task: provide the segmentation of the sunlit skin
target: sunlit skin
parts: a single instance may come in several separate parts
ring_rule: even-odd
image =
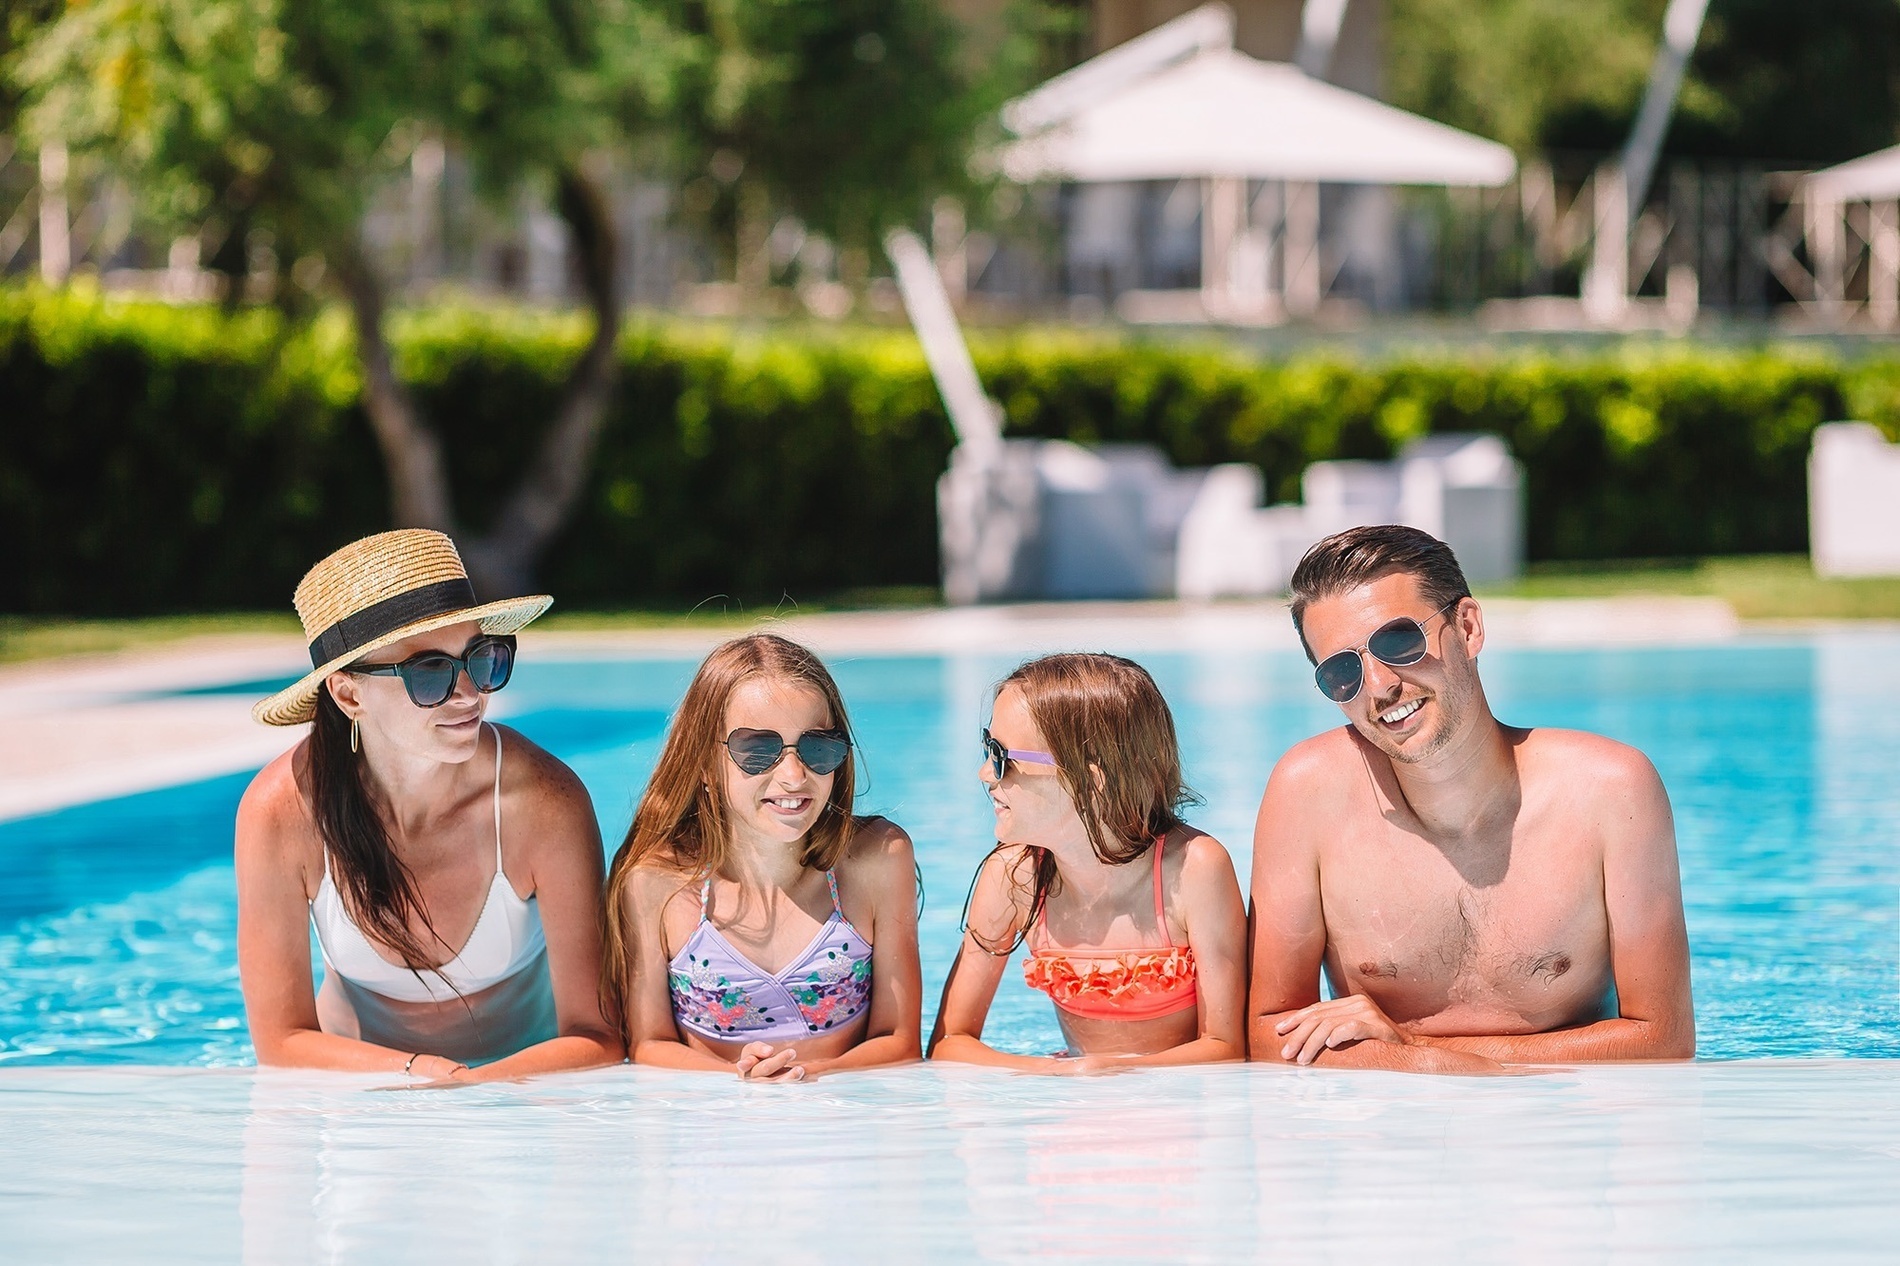
[[[1027,844],[1049,849],[1056,858],[1061,884],[1045,905],[1045,927],[1052,945],[1107,949],[1152,948],[1165,942],[1155,923],[1151,859],[1146,855],[1127,865],[1107,865],[1096,856],[1072,799],[1053,767],[1011,761],[1000,780],[986,760],[979,770],[994,809],[997,840],[1005,846],[984,865],[973,893],[965,939],[945,988],[931,1047],[931,1058],[1053,1074],[1096,1072],[1134,1066],[1204,1063],[1244,1058],[1245,910],[1230,857],[1216,839],[1185,826],[1172,831],[1162,856],[1168,940],[1194,949],[1198,973],[1198,1007],[1147,1020],[1119,1021],[1057,1013],[1069,1054],[1061,1057],[1021,1056],[998,1051],[981,1041],[986,1016],[1010,959],[984,950],[1013,942],[1030,914],[1027,895],[1010,878],[1010,868]],[[1009,749],[1046,752],[1048,748],[1020,691],[1007,685],[996,698],[989,724],[990,734]]]
[[[453,1081],[485,1081],[620,1062],[625,1052],[598,1003],[603,852],[591,803],[583,786],[566,766],[505,726],[502,795],[504,875],[519,897],[535,897],[545,931],[559,1036],[473,1071],[432,1051],[400,1051],[355,1039],[355,1016],[338,988],[313,989],[308,910],[324,878],[324,853],[307,795],[307,741],[260,771],[239,805],[235,849],[239,904],[238,957],[250,1030],[261,1064],[366,1071],[401,1071],[414,1054],[411,1074]],[[481,723],[487,701],[461,673],[452,697],[437,709],[416,707],[399,678],[337,672],[324,683],[341,710],[359,723],[362,759],[396,853],[409,870],[433,930],[412,921],[410,930],[446,964],[471,938],[495,877],[494,731]],[[481,631],[475,623],[464,623],[408,638],[364,656],[365,664],[391,664],[431,650],[460,656]],[[375,946],[390,962],[401,962],[395,951]]]
[[[700,882],[681,883],[679,866],[669,858],[637,866],[625,891],[634,928],[661,928],[661,936],[635,936],[631,1055],[637,1064],[736,1072],[743,1080],[779,1082],[808,1080],[831,1071],[906,1062],[920,1055],[921,971],[917,944],[915,868],[911,841],[899,827],[879,817],[862,822],[835,869],[843,913],[872,945],[872,998],[865,1013],[845,1026],[786,1044],[713,1042],[676,1025],[667,980],[668,964],[693,935],[700,918]],[[832,914],[825,873],[801,864],[801,845],[826,809],[836,774],[814,775],[792,750],[763,775],[748,775],[721,750],[715,764],[736,849],[733,871],[714,876],[710,906],[715,925],[733,947],[762,969],[776,974],[806,951]],[[755,676],[733,689],[722,733],[744,728],[775,731],[790,742],[808,730],[826,730],[834,725],[824,695],[801,682]]]
[[[1362,652],[1365,677],[1358,697],[1340,706],[1347,724],[1294,746],[1274,768],[1255,830],[1249,1037],[1255,1060],[1451,1072],[1497,1071],[1502,1065],[1691,1058],[1696,1047],[1688,956],[1672,818],[1666,794],[1649,760],[1632,748],[1586,732],[1504,726],[1492,716],[1475,664],[1486,638],[1481,607],[1470,598],[1436,618],[1413,576],[1396,573],[1307,606],[1303,634],[1315,660],[1364,644],[1373,630],[1402,615],[1423,624],[1428,654],[1414,666],[1392,667]],[[1322,969],[1337,997],[1319,1001]]]

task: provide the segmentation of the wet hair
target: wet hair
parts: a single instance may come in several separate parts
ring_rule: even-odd
[[[436,965],[411,925],[419,922],[444,949],[450,948],[435,933],[411,873],[392,847],[387,827],[365,780],[362,757],[350,748],[351,723],[325,687],[318,690],[315,715],[307,746],[308,795],[331,877],[353,922],[378,942],[395,952],[409,969],[418,973]]]
[[[1324,538],[1305,551],[1291,578],[1291,617],[1310,661],[1314,656],[1304,637],[1303,618],[1306,608],[1314,601],[1327,598],[1396,573],[1415,576],[1422,596],[1436,609],[1472,595],[1462,569],[1450,547],[1424,531],[1409,526],[1388,524],[1352,528]]]
[[[686,691],[626,835],[610,866],[605,893],[603,993],[624,1019],[632,987],[634,929],[627,915],[625,896],[633,870],[647,861],[662,861],[688,880],[725,870],[733,851],[723,779],[726,712],[733,693],[744,683],[758,678],[809,686],[825,699],[830,727],[853,739],[841,692],[821,660],[807,648],[780,636],[761,632],[720,644],[704,661]],[[815,871],[834,868],[851,841],[856,824],[853,811],[857,756],[855,741],[833,777],[828,803],[803,841],[800,864]]]
[[[1184,782],[1176,729],[1166,700],[1148,672],[1132,660],[1100,653],[1063,653],[1027,661],[999,683],[995,691],[1017,688],[1056,762],[1056,772],[1078,813],[1096,856],[1105,864],[1126,865],[1147,855],[1156,840],[1182,824],[1179,810],[1200,800]],[[992,954],[1008,953],[1021,943],[1055,887],[1058,878],[1054,857],[1048,850],[1033,846],[1024,848],[1011,866],[1010,879],[1027,898],[1029,915],[1008,947],[981,946]]]

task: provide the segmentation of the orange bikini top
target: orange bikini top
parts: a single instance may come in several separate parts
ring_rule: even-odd
[[[1084,1018],[1129,1021],[1157,1018],[1193,1007],[1197,1001],[1197,971],[1192,947],[1174,945],[1168,932],[1163,898],[1162,863],[1164,837],[1157,837],[1153,850],[1153,878],[1157,924],[1168,941],[1167,946],[1119,950],[1061,950],[1048,948],[1041,915],[1030,931],[1030,954],[1023,965],[1026,983],[1047,995],[1060,1009]]]

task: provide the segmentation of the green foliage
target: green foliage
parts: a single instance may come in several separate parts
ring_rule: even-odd
[[[692,55],[681,62],[670,125],[685,170],[756,185],[772,205],[847,246],[873,246],[887,227],[916,219],[928,196],[968,186],[967,161],[983,117],[998,103],[981,89],[986,78],[962,56],[963,31],[939,0],[677,0],[675,24],[695,35]]]
[[[1542,148],[1608,150],[1621,148],[1633,123],[1661,36],[1666,0],[1387,0],[1387,91],[1396,104],[1500,140],[1526,155]],[[1900,81],[1900,6],[1887,0],[1713,0],[1672,120],[1666,151],[1673,155],[1823,165],[1893,144],[1900,119],[1894,84]]]
[[[63,139],[77,153],[102,153],[127,175],[160,223],[195,230],[206,216],[269,229],[294,250],[347,249],[376,185],[426,132],[443,136],[473,158],[484,178],[495,188],[568,161],[609,134],[611,118],[665,75],[649,64],[672,51],[655,20],[631,0],[104,0],[72,6],[27,38],[10,77],[29,95],[28,132]],[[644,62],[632,41],[653,36]]]
[[[1648,351],[1586,356],[1409,357],[1366,364],[1319,352],[1266,363],[1220,344],[1173,346],[1037,330],[977,339],[977,368],[1008,412],[1012,434],[1158,443],[1184,466],[1240,459],[1260,464],[1276,499],[1294,498],[1306,463],[1330,457],[1381,458],[1428,431],[1496,430],[1527,466],[1530,554],[1539,560],[1800,552],[1806,548],[1805,459],[1814,425],[1853,413],[1900,437],[1900,360],[1845,364],[1799,352]],[[0,611],[81,614],[281,607],[305,566],[335,545],[386,525],[381,467],[357,403],[359,381],[347,323],[336,313],[296,326],[269,312],[222,313],[109,300],[84,292],[0,291],[0,397],[11,402],[0,438],[0,531],[16,544],[16,565],[0,574]],[[753,604],[872,586],[932,584],[936,575],[934,483],[953,440],[917,344],[903,332],[653,323],[630,327],[599,458],[573,522],[550,551],[542,577],[567,608],[732,595]],[[584,319],[543,313],[449,308],[400,314],[391,324],[399,369],[442,428],[457,499],[475,527],[496,509],[536,438],[524,419],[543,417],[589,332]]]

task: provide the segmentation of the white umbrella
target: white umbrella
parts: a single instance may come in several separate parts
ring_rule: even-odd
[[[1806,178],[1806,186],[1812,199],[1833,203],[1892,200],[1900,197],[1900,146],[1894,146],[1814,173]]]
[[[1013,180],[1119,181],[1218,178],[1403,185],[1498,186],[1510,181],[1517,167],[1509,148],[1311,78],[1292,65],[1259,61],[1230,48],[1211,47],[1080,106],[1061,121],[1004,147],[1001,170]]]

